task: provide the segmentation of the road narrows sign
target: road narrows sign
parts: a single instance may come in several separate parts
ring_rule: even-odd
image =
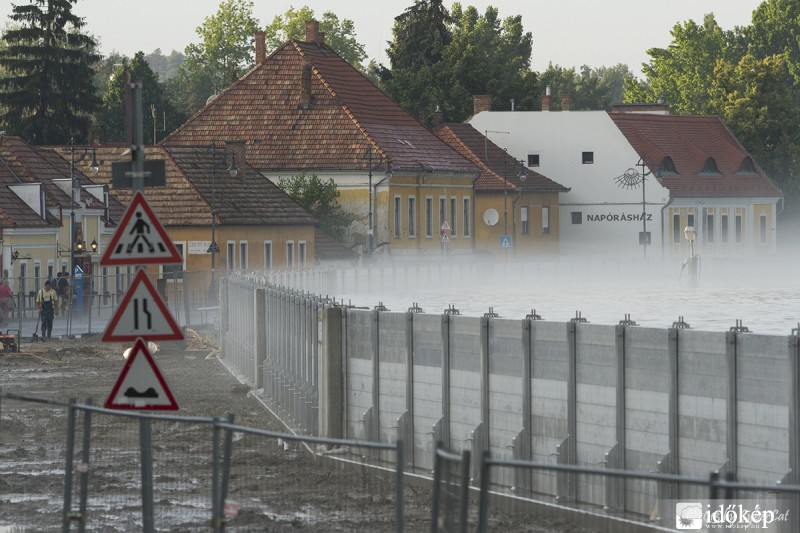
[[[139,338],[150,340],[181,340],[185,337],[161,298],[148,279],[144,270],[139,270],[121,303],[108,325],[102,338],[103,342],[116,342],[133,341]]]
[[[134,410],[168,410],[175,411],[179,409],[178,405],[160,371],[148,350],[144,340],[139,338],[134,345],[131,354],[128,358],[105,404],[107,409]]]
[[[182,263],[182,257],[168,236],[164,228],[150,207],[141,191],[137,191],[134,195],[132,201],[111,241],[107,247],[100,262],[102,266],[149,264]]]

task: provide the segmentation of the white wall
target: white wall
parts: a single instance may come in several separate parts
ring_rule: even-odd
[[[560,195],[560,247],[562,255],[573,256],[585,254],[640,258],[645,254],[637,241],[642,230],[642,186],[632,189],[621,187],[614,180],[630,168],[638,168],[639,157],[605,111],[549,112],[481,112],[469,121],[477,130],[488,133],[488,138],[517,158],[528,162],[528,154],[539,154],[540,166],[531,168],[572,190]],[[647,258],[662,258],[662,208],[669,200],[669,191],[649,175],[645,184],[648,219],[646,228],[651,233],[652,245],[647,248]],[[582,152],[593,152],[594,164],[582,164]],[[582,224],[572,224],[572,212],[582,212]]]

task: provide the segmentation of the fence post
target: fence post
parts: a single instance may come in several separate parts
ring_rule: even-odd
[[[253,362],[255,375],[254,384],[254,389],[261,389],[264,385],[263,369],[266,356],[266,289],[261,288],[256,289],[255,298],[254,327],[254,333],[255,337],[254,342],[255,353]]]
[[[319,436],[333,438],[342,438],[344,434],[343,414],[344,407],[343,361],[344,355],[342,349],[342,309],[338,307],[324,307],[319,310],[318,322],[319,348],[318,382],[319,386]]]
[[[79,467],[80,475],[80,511],[79,532],[84,533],[86,529],[87,508],[88,494],[88,476],[90,460],[91,444],[91,431],[92,411],[88,409],[84,413],[83,442],[82,457],[82,463]],[[92,398],[85,399],[86,405],[92,406]]]
[[[729,330],[726,334],[726,354],[728,381],[727,385],[726,438],[727,463],[726,468],[726,472],[733,474],[735,479],[738,469],[738,447],[737,436],[738,414],[737,357],[737,333]],[[792,404],[788,407],[792,409]]]
[[[154,520],[154,506],[152,458],[152,437],[151,420],[145,416],[140,418],[140,443],[141,465],[142,519],[142,529],[144,533],[155,533]]]
[[[403,533],[404,527],[404,459],[405,455],[404,448],[404,441],[398,440],[396,444],[396,478],[395,482],[396,494],[396,529],[397,533]]]
[[[63,533],[68,533],[70,529],[70,522],[73,517],[71,510],[72,502],[72,483],[73,467],[74,447],[76,424],[76,410],[74,406],[76,399],[70,399],[68,408],[67,429],[67,438],[65,454],[65,470],[64,499],[62,521],[62,529]]]

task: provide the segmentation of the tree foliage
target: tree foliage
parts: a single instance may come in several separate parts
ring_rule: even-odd
[[[345,211],[338,202],[340,193],[333,179],[321,180],[315,173],[310,177],[304,173],[290,178],[280,178],[277,185],[286,192],[291,198],[318,218],[320,225],[320,230],[339,241],[345,241],[347,229],[357,218],[353,213]]]
[[[167,133],[185,121],[187,117],[177,111],[165,95],[157,74],[151,69],[143,54],[140,50],[131,61],[123,57],[110,76],[107,89],[104,95],[101,109],[97,115],[97,122],[104,139],[113,140],[127,140],[126,100],[127,94],[126,80],[129,75],[131,80],[142,82],[142,95],[144,119],[144,139],[146,144],[154,144]]]
[[[85,24],[83,19],[71,13],[75,0],[33,0],[29,4],[13,6],[10,18],[15,25],[1,36],[5,46],[0,49],[0,66],[5,72],[0,81],[0,121],[7,132],[23,137],[28,142],[39,144],[59,144],[68,142],[71,138],[88,139],[90,123],[89,116],[100,104],[93,85],[93,66],[100,58],[96,51],[96,42],[92,37],[81,32]]]
[[[510,109],[512,100],[518,109],[531,109],[536,99],[536,75],[530,68],[533,35],[524,32],[520,15],[501,19],[498,9],[490,6],[482,15],[472,6],[464,8],[460,3],[453,3],[452,12],[447,11],[441,0],[416,0],[415,4],[395,19],[392,41],[387,52],[391,68],[382,66],[374,70],[388,94],[413,115],[421,116],[440,107],[447,121],[462,121],[470,115],[472,110],[472,94],[491,94],[493,109]]]
[[[204,23],[195,30],[201,42],[191,44],[185,48],[185,60],[178,70],[178,74],[169,92],[179,100],[176,104],[181,111],[189,115],[204,105],[208,98],[229,86],[254,65],[254,36],[259,24],[252,14],[253,2],[249,0],[225,0],[220,5],[216,14],[205,18]]]
[[[737,48],[731,46],[734,38],[733,32],[721,30],[712,13],[704,17],[703,25],[699,25],[691,20],[675,25],[671,32],[673,42],[666,48],[653,48],[647,51],[652,60],[643,66],[643,72],[647,78],[647,85],[643,84],[638,87],[629,84],[625,93],[625,102],[655,102],[661,97],[671,104],[673,112],[684,114],[706,114],[713,113],[714,109],[708,97],[708,90],[714,79],[714,72],[719,61],[737,60],[732,56]]]
[[[561,96],[570,96],[570,109],[577,110],[610,110],[613,104],[621,102],[625,83],[636,83],[634,75],[626,65],[620,64],[610,67],[592,68],[584,64],[579,71],[574,68],[565,68],[551,63],[546,70],[539,74],[539,87],[551,87],[552,100],[551,109],[560,109]]]
[[[332,12],[326,11],[319,22],[319,30],[325,33],[325,42],[351,65],[360,70],[364,69],[363,63],[367,56],[363,45],[356,40],[354,24],[350,19],[339,20],[338,16]],[[282,15],[275,16],[272,22],[265,27],[267,52],[272,51],[290,40],[303,40],[305,36],[305,22],[315,19],[314,11],[306,5],[298,9],[291,7]]]

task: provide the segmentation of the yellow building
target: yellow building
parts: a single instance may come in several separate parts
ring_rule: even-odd
[[[324,180],[333,179],[339,191],[341,205],[358,218],[349,229],[346,245],[395,256],[441,253],[442,244],[439,233],[444,220],[455,226],[449,246],[452,252],[471,253],[474,247],[474,204],[473,183],[481,171],[476,166],[435,136],[326,45],[316,22],[307,22],[305,41],[290,41],[266,57],[263,31],[256,35],[256,67],[212,100],[191,119],[162,141],[163,146],[208,146],[215,139],[241,139],[242,159],[273,182],[303,174]]]
[[[447,124],[437,129],[436,133],[441,139],[481,168],[482,172],[474,186],[475,196],[475,250],[501,257],[528,257],[557,256],[559,251],[559,194],[571,190],[526,167],[524,162],[515,159],[469,124]]]

